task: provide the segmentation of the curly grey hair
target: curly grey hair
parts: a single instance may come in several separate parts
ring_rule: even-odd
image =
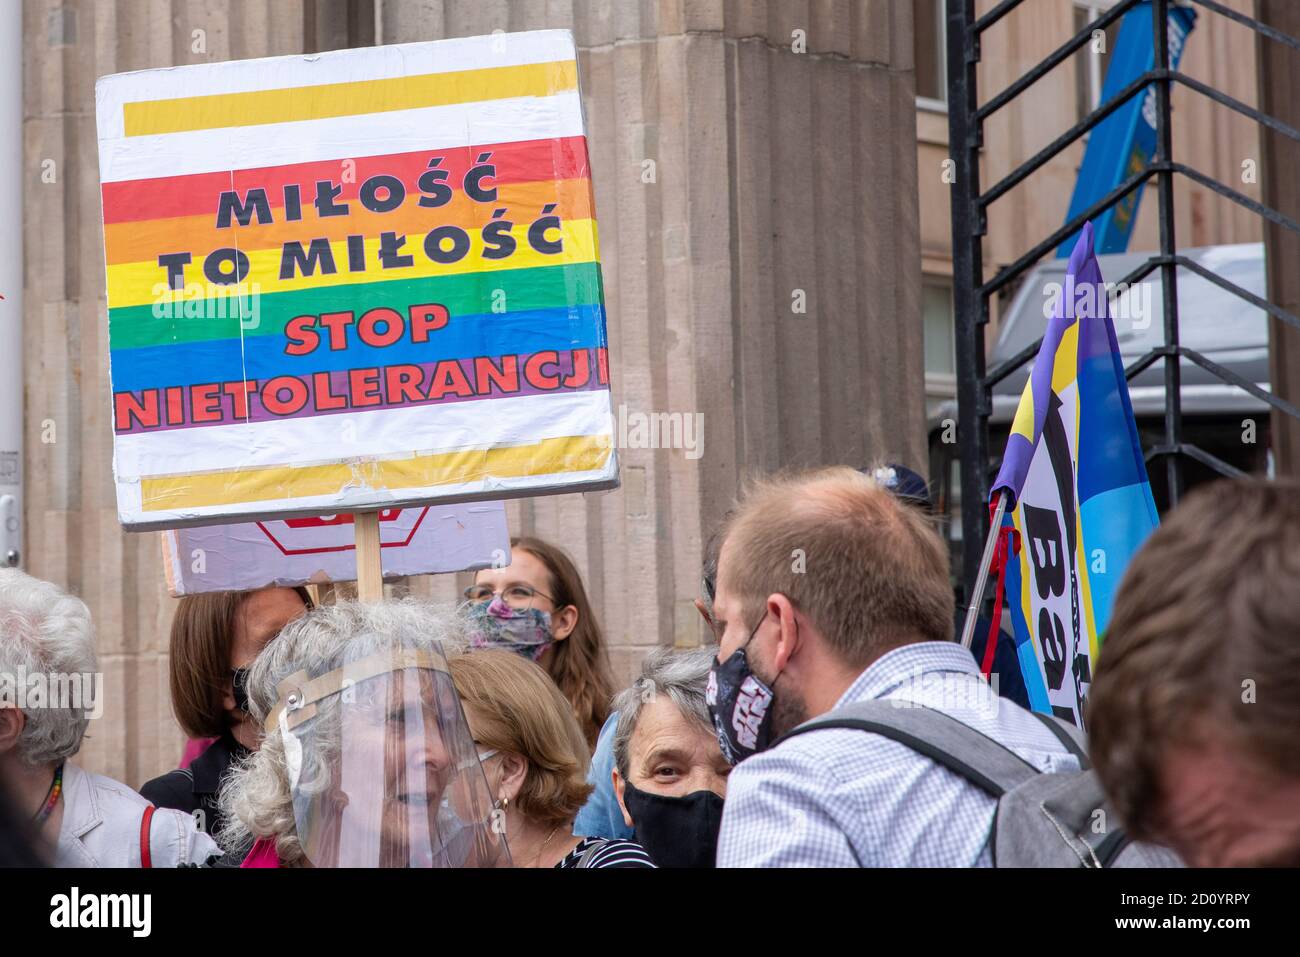
[[[315,608],[286,627],[253,662],[248,675],[247,686],[250,713],[260,727],[278,702],[277,686],[290,675],[302,670],[315,677],[385,649],[439,648],[446,657],[468,650],[465,618],[452,606],[412,599],[369,604],[349,602]],[[296,832],[294,810],[282,736],[278,729],[265,735],[258,750],[226,774],[218,798],[226,824],[217,838],[228,854],[243,856],[258,838],[273,839],[280,861],[287,865],[299,864],[306,858]],[[340,742],[341,717],[337,698],[319,702],[302,757],[301,782],[328,781],[326,770],[333,765]]]
[[[94,646],[94,633],[89,611],[85,603],[56,585],[15,569],[0,570],[0,681],[16,683],[21,675],[42,675],[58,685],[98,674],[98,661]],[[58,763],[78,753],[90,718],[88,707],[71,707],[71,700],[58,707],[50,700],[42,707],[24,708],[25,724],[16,744],[18,755],[26,765],[35,767]]]
[[[705,695],[710,667],[716,658],[716,646],[689,650],[659,649],[649,654],[643,662],[640,676],[631,686],[615,696],[612,707],[618,714],[613,743],[615,765],[624,781],[628,779],[630,770],[629,745],[643,706],[660,694],[666,694],[684,716],[701,724],[711,731],[713,727],[705,701]]]

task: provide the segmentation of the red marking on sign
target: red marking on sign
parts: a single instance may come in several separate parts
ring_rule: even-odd
[[[310,517],[287,519],[282,520],[289,528],[327,527],[354,523],[353,513],[341,513],[330,517]],[[384,509],[379,512],[379,521],[383,523],[397,520],[402,510],[398,509]]]
[[[279,538],[264,522],[259,521],[255,523],[268,538],[285,555],[304,555],[355,550],[355,542],[337,546],[315,547],[294,547],[290,538],[282,533]],[[289,529],[326,527],[353,523],[352,513],[343,513],[331,518],[306,518],[281,520]],[[428,511],[429,506],[422,508],[414,524],[403,540],[388,542],[381,542],[381,548],[401,548],[410,544]],[[403,509],[387,509],[381,511],[379,522],[387,522],[396,521]],[[287,543],[280,539],[287,539]]]

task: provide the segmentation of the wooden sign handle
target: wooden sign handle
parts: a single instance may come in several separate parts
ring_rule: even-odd
[[[378,511],[354,512],[354,531],[357,568],[358,600],[364,602],[380,602],[383,598],[383,585]]]

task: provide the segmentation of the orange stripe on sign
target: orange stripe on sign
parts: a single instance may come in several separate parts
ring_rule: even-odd
[[[298,87],[126,103],[123,108],[126,137],[219,128],[242,127],[404,110],[518,97],[542,97],[577,88],[576,60],[560,61]]]

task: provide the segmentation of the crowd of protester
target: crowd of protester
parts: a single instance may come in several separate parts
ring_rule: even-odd
[[[58,677],[99,673],[94,627],[82,600],[18,570],[0,570],[0,676],[9,676],[10,696],[0,696],[0,865],[94,867],[631,867],[1119,865],[1300,865],[1300,588],[1300,484],[1239,479],[1199,488],[1168,516],[1127,569],[1106,634],[1086,710],[1088,734],[1028,709],[1010,634],[995,649],[997,693],[981,674],[982,647],[962,647],[946,549],[916,474],[896,466],[869,470],[834,468],[758,479],[708,538],[697,604],[711,644],[650,652],[627,687],[615,684],[603,634],[576,566],[559,546],[534,538],[513,539],[510,564],[477,571],[463,603],[312,601],[306,589],[281,588],[182,597],[172,624],[169,661],[172,710],[192,745],[181,767],[141,784],[139,791],[76,764],[91,712],[53,694]],[[17,676],[50,676],[41,700],[14,700]]]

